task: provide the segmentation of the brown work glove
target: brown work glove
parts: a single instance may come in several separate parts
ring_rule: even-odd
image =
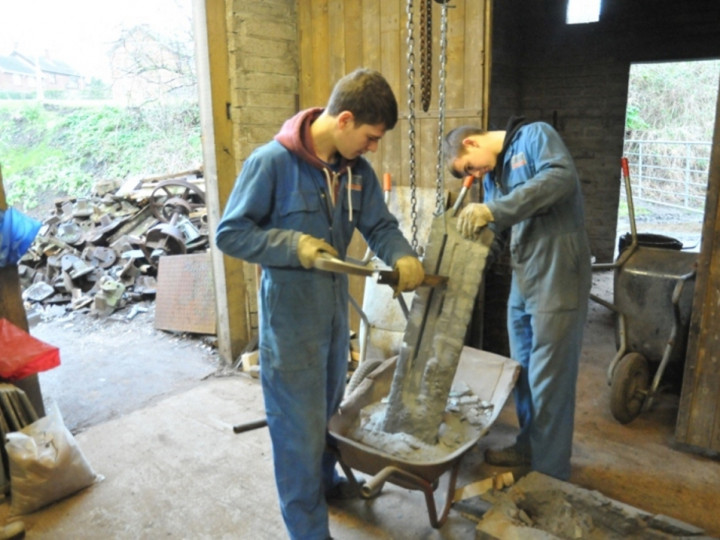
[[[420,285],[425,277],[425,273],[422,265],[418,258],[414,256],[408,255],[402,257],[396,261],[394,269],[398,272],[398,282],[394,289],[395,290],[394,297],[397,297],[401,292],[412,291]]]
[[[305,268],[309,269],[313,267],[316,260],[320,255],[321,253],[326,252],[333,256],[338,256],[338,251],[325,241],[307,234],[302,234],[299,239],[297,245],[297,255],[301,265]]]
[[[458,217],[457,229],[463,237],[470,239],[474,239],[488,223],[493,222],[494,218],[488,206],[482,203],[470,203],[461,211]]]

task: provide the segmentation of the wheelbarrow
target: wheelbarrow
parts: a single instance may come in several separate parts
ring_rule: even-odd
[[[592,294],[591,298],[616,313],[616,338],[617,352],[608,368],[607,377],[611,390],[610,408],[613,415],[621,424],[628,424],[642,412],[650,409],[660,389],[661,380],[670,366],[676,367],[681,375],[688,338],[698,253],[681,251],[682,244],[673,238],[638,234],[636,230],[627,158],[621,161],[630,218],[631,236],[622,238],[619,246],[620,252],[615,263],[608,265],[594,265],[594,269],[614,269],[613,303],[607,302]]]
[[[379,495],[385,483],[389,482],[407,489],[422,491],[425,497],[430,524],[434,528],[440,528],[446,521],[452,504],[458,473],[462,459],[486,433],[496,419],[516,382],[519,372],[519,364],[511,359],[465,346],[462,351],[453,384],[464,384],[481,400],[488,404],[487,414],[482,421],[468,427],[457,447],[442,457],[423,460],[410,459],[394,455],[385,448],[378,448],[356,440],[352,435],[355,426],[363,409],[381,401],[389,394],[397,356],[386,360],[359,383],[353,392],[346,397],[339,410],[329,421],[330,444],[337,454],[339,463],[351,483],[357,483],[354,470],[371,476],[361,488],[361,497],[368,499]],[[449,474],[446,494],[442,510],[438,517],[434,494],[439,484],[439,480],[445,473]]]

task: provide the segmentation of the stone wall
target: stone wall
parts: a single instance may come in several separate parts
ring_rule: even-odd
[[[230,106],[234,129],[235,154],[241,162],[258,146],[272,139],[284,121],[298,110],[298,41],[296,5],[294,0],[265,0],[258,2],[235,0],[231,4],[232,12],[228,14],[229,73],[232,91],[232,102]]]

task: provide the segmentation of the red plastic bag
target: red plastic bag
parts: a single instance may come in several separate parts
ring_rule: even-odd
[[[6,319],[0,317],[0,377],[7,380],[18,380],[41,371],[45,371],[60,365],[59,348],[46,343],[35,338]]]

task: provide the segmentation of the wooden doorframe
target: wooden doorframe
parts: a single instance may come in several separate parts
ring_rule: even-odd
[[[699,255],[683,380],[675,437],[677,442],[699,448],[716,452],[720,451],[720,369],[717,361],[720,354],[720,341],[718,337],[718,321],[720,317],[720,123],[720,90],[717,106],[707,194],[700,255]]]
[[[225,362],[232,364],[250,340],[249,330],[245,306],[248,294],[243,273],[243,262],[224,255],[215,245],[215,232],[236,177],[237,171],[233,140],[233,128],[230,114],[231,92],[228,74],[229,70],[227,28],[228,5],[225,0],[194,0],[193,5],[194,16],[202,140],[209,232],[216,304],[218,351]]]

